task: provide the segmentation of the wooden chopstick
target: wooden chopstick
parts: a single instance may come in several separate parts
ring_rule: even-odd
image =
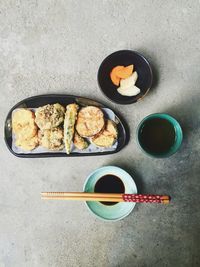
[[[110,202],[123,202],[125,201],[121,198],[109,198],[109,197],[107,198],[103,197],[105,198],[95,197],[97,198],[91,197],[72,197],[68,196],[70,197],[62,196],[64,197],[58,196],[43,196],[42,199],[49,199],[54,200],[52,199],[56,200],[54,199],[61,200],[74,200],[89,201],[93,201]]]
[[[151,203],[159,203],[168,204],[170,201],[170,197],[165,195],[164,196],[160,195],[151,195],[131,194],[125,194],[105,193],[97,193],[77,192],[43,192],[41,193],[41,197],[42,199],[46,199],[71,200],[94,201],[109,202],[130,202]]]
[[[122,202],[124,201],[122,197],[123,194],[119,194],[101,193],[94,193],[76,192],[43,192],[42,194],[41,192],[42,198],[43,199],[51,199],[70,200],[74,200],[93,201],[101,201],[118,202]]]
[[[100,193],[84,192],[42,192],[41,195],[44,196],[68,196],[66,197],[70,196],[74,197],[78,196],[93,197],[122,197],[123,194],[121,193],[122,194],[116,193]]]

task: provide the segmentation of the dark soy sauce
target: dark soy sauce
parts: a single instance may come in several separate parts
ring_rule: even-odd
[[[125,188],[123,183],[120,178],[116,176],[111,174],[107,174],[99,179],[95,185],[94,192],[99,193],[123,193],[125,192]],[[101,202],[102,204],[107,205],[114,205],[118,203],[119,202]]]
[[[175,131],[174,127],[168,120],[159,118],[155,118],[157,119],[150,119],[145,122],[143,128],[141,129],[140,136],[140,141],[144,149],[151,153],[159,154],[163,154],[169,151],[169,150],[173,145],[175,141]]]

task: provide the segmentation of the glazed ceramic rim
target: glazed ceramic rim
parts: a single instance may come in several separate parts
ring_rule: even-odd
[[[98,171],[99,171],[111,168],[117,169],[123,172],[129,177],[130,177],[132,182],[134,185],[136,189],[136,192],[135,192],[137,195],[137,187],[133,178],[130,174],[123,169],[119,167],[112,165],[108,165],[110,166],[105,166],[98,168],[89,174],[86,179],[83,186],[83,190],[85,193],[85,188],[90,178]],[[133,210],[136,204],[137,203],[132,203],[133,205],[131,209],[124,215],[116,219],[108,219],[104,218],[97,214],[91,209],[87,203],[87,201],[84,202],[87,208],[92,215],[93,213],[93,216],[103,221],[110,222],[114,222],[119,221],[123,219],[129,215]]]
[[[147,95],[151,88],[153,83],[153,73],[152,68],[149,61],[147,60],[145,56],[144,56],[140,53],[134,50],[131,50],[125,49],[123,50],[119,50],[114,52],[110,54],[105,58],[104,59],[101,63],[98,70],[97,75],[97,79],[98,85],[101,91],[106,98],[116,104],[116,103],[122,105],[128,105],[136,103],[140,101]],[[132,52],[136,54],[142,58],[146,63],[147,64],[151,74],[151,81],[149,86],[145,93],[137,100],[136,101],[134,100],[130,102],[126,103],[122,103],[122,101],[118,101],[111,99],[113,98],[108,97],[106,93],[103,90],[100,85],[99,78],[99,74],[101,66],[102,66],[107,59],[115,54],[119,53],[120,52]]]
[[[181,127],[178,121],[172,116],[166,113],[154,113],[145,117],[139,124],[136,131],[137,141],[137,143],[140,148],[145,154],[154,158],[166,158],[171,156],[177,152],[181,146],[183,138],[183,132]],[[143,126],[144,122],[152,118],[163,118],[167,120],[171,123],[171,121],[170,120],[172,120],[178,129],[179,133],[178,134],[180,139],[178,143],[177,148],[174,149],[174,151],[170,151],[166,153],[160,154],[157,155],[149,152],[143,148],[140,142],[139,138],[139,134],[142,126]],[[177,133],[177,129],[175,129],[175,133],[176,131]],[[175,128],[175,125],[173,125],[174,127]],[[167,119],[171,119],[169,120]]]

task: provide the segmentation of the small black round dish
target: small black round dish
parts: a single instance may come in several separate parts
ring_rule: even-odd
[[[130,104],[136,102],[145,96],[150,89],[152,84],[153,76],[151,67],[149,63],[145,57],[137,52],[129,50],[121,50],[111,54],[103,60],[99,68],[97,77],[99,86],[103,93],[111,100],[116,103],[121,104]],[[117,89],[118,87],[111,82],[110,73],[114,67],[120,65],[127,66],[133,64],[134,66],[134,71],[137,71],[138,75],[138,79],[135,85],[140,88],[141,92],[135,96],[124,96],[118,93]]]

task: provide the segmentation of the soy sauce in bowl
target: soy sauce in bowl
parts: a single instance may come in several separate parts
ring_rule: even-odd
[[[123,183],[120,178],[116,176],[111,174],[106,174],[108,175],[103,176],[97,181],[95,185],[94,192],[99,193],[121,193],[121,194],[125,193],[125,188]],[[114,205],[118,203],[119,202],[101,202],[102,204],[107,205]]]

